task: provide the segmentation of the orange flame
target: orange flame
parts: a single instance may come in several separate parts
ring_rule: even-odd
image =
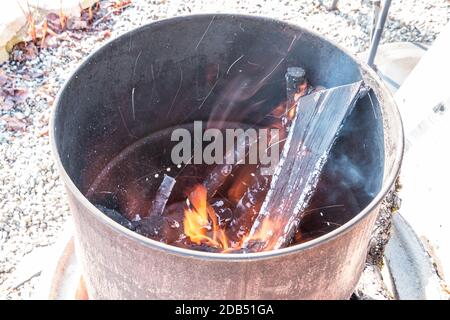
[[[263,250],[272,250],[276,244],[270,240],[277,223],[274,223],[267,218],[263,220],[262,225],[258,232],[250,237],[249,235],[242,237],[241,241],[233,242],[229,240],[224,229],[220,228],[215,211],[207,202],[207,189],[201,184],[195,186],[193,191],[189,195],[188,199],[189,203],[189,208],[185,209],[184,214],[184,234],[194,243],[199,245],[202,244],[221,249],[221,252],[232,252],[239,249],[250,242],[261,242],[264,246]]]
[[[190,194],[189,197],[190,208],[185,210],[184,221],[184,233],[193,243],[200,244],[204,243],[212,247],[221,248],[225,250],[228,249],[228,240],[224,230],[220,229],[214,209],[207,203],[207,189],[202,185],[197,185]],[[212,232],[213,238],[207,235]]]
[[[263,221],[260,229],[252,236],[248,235],[244,237],[242,241],[242,245],[250,244],[248,243],[253,242],[259,242],[265,245],[259,250],[266,251],[274,249],[276,243],[272,237],[274,232],[274,228],[276,228],[276,224],[267,217],[265,217]]]

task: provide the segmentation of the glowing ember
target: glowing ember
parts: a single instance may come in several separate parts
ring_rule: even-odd
[[[221,249],[222,253],[231,252],[241,249],[243,244],[249,244],[256,245],[259,243],[267,243],[276,226],[269,219],[263,220],[261,229],[251,237],[247,235],[242,235],[240,241],[236,242],[229,240],[226,234],[226,230],[219,226],[216,213],[207,200],[207,189],[200,184],[195,186],[193,191],[189,195],[187,200],[188,204],[188,208],[184,212],[184,234],[188,237],[190,241],[198,245],[206,245],[212,247]],[[271,250],[273,246],[269,245],[264,248],[259,248],[265,250]]]
[[[267,217],[262,222],[261,228],[259,228],[257,232],[251,236],[247,235],[243,240],[241,246],[245,246],[250,248],[255,247],[261,244],[265,245],[257,251],[265,251],[274,249],[276,243],[273,241],[272,236],[277,228],[277,225],[274,223]]]

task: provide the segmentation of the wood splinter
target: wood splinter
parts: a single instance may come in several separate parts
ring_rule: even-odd
[[[148,237],[160,237],[164,239],[170,230],[163,215],[169,198],[177,180],[167,175],[164,175],[163,181],[161,183],[158,189],[149,211],[149,215],[141,220],[139,225],[136,229],[136,231]]]
[[[160,185],[158,189],[155,197],[153,201],[152,200],[152,205],[149,211],[149,215],[157,215],[162,216],[167,203],[176,182],[176,179],[164,174],[163,180]]]

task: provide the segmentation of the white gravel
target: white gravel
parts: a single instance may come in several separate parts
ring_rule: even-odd
[[[111,15],[96,27],[101,30],[78,32],[82,40],[68,37],[63,41],[58,39],[56,48],[43,49],[35,59],[22,63],[9,62],[0,66],[4,73],[13,80],[17,87],[27,87],[28,95],[26,101],[18,103],[10,110],[0,109],[0,117],[5,115],[26,120],[29,124],[24,132],[7,130],[5,121],[0,120],[0,298],[29,298],[39,278],[38,272],[30,279],[21,279],[15,270],[19,262],[28,254],[53,243],[60,234],[61,228],[69,214],[64,189],[58,175],[50,150],[48,137],[45,133],[51,109],[52,98],[41,94],[42,86],[47,85],[49,95],[54,96],[71,70],[77,66],[81,59],[104,41],[104,30],[110,29],[114,36],[152,21],[172,16],[208,12],[231,12],[269,16],[296,23],[318,31],[356,54],[367,50],[370,27],[370,8],[366,1],[339,0],[339,11],[328,12],[318,1],[302,0],[267,1],[259,0],[233,1],[229,0],[215,1],[208,0],[188,1],[163,0],[157,1],[133,0],[133,4],[120,15]],[[383,42],[414,41],[430,44],[450,17],[450,2],[446,0],[398,0],[393,2]]]

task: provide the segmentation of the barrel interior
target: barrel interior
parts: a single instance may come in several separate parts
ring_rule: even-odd
[[[314,86],[330,87],[352,83],[363,78],[359,65],[344,52],[325,40],[300,28],[282,24],[276,21],[238,16],[206,15],[158,22],[123,35],[91,56],[68,82],[60,97],[58,109],[55,114],[55,142],[63,167],[78,189],[85,194],[108,163],[128,147],[167,128],[189,126],[195,120],[212,121],[222,123],[239,123],[256,127],[264,115],[285,99],[285,73],[288,66],[301,66],[306,70],[308,81]],[[373,90],[370,95],[360,100],[345,124],[332,151],[309,208],[309,213],[302,222],[301,229],[312,237],[317,237],[342,225],[363,210],[381,189],[384,170],[384,152],[383,117],[378,96]],[[142,145],[138,152],[133,154],[137,164],[130,169],[126,175],[114,177],[118,186],[139,179],[147,167],[168,167],[170,158],[170,143],[165,136],[152,143]],[[154,192],[160,180],[155,179],[144,193],[148,197]]]

